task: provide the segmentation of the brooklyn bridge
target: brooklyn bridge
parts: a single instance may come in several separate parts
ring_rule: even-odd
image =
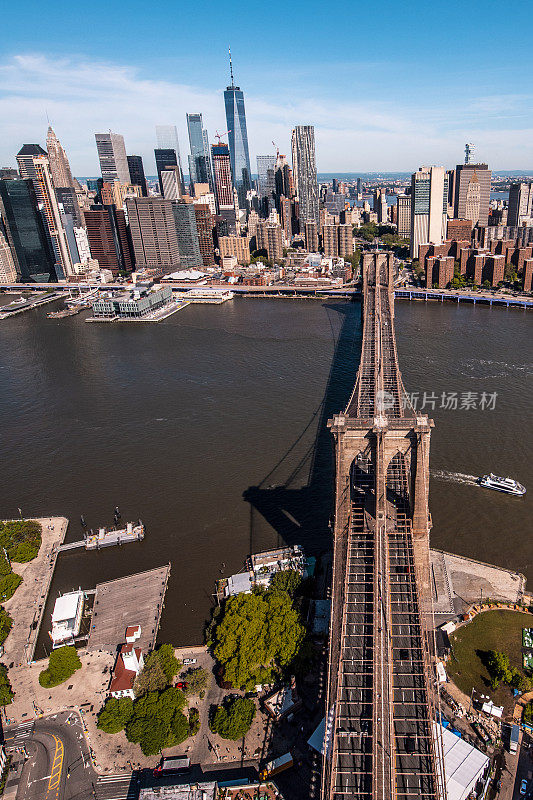
[[[411,408],[400,374],[394,328],[393,256],[386,253],[370,253],[363,256],[363,331],[361,359],[353,392],[345,411],[328,422],[335,440],[336,490],[332,600],[324,767],[322,777],[322,800],[356,798],[373,800],[440,799],[445,797],[438,719],[438,688],[435,675],[432,600],[429,573],[429,533],[432,521],[428,509],[430,436],[433,421]]]

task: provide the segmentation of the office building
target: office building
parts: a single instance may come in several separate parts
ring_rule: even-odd
[[[467,219],[448,219],[447,224],[447,240],[466,241],[470,242],[472,234],[472,222]]]
[[[212,266],[215,264],[214,253],[214,241],[213,237],[214,223],[213,216],[209,204],[195,201],[193,205],[198,236],[198,241],[203,263],[203,266]]]
[[[421,167],[412,175],[411,188],[411,257],[418,258],[418,250],[420,245],[426,243],[441,244],[446,236],[448,185],[447,184],[448,179],[443,167]]]
[[[533,258],[529,258],[524,261],[523,280],[522,288],[524,292],[532,292],[533,268]]]
[[[93,205],[85,214],[85,219],[88,241],[92,258],[97,259],[101,269],[108,269],[116,276],[122,273],[130,273],[133,269],[133,256],[127,229],[124,211],[112,205]],[[79,258],[83,263],[82,251]]]
[[[63,208],[64,212],[72,216],[73,219],[78,226],[83,225],[83,219],[77,197],[76,190],[71,187],[55,187],[55,192],[58,203]]]
[[[304,224],[308,222],[319,222],[319,199],[316,164],[314,127],[309,125],[301,125],[294,128],[292,132],[292,149],[294,189],[298,197],[300,223]]]
[[[338,256],[338,239],[337,226],[333,224],[327,224],[322,226],[321,230],[323,254],[327,257]]]
[[[232,63],[230,53],[230,65],[231,85],[224,91],[224,98],[232,176],[234,186],[238,193],[239,207],[245,210],[247,193],[251,188],[251,174],[244,97],[243,92],[234,83]]]
[[[228,144],[220,143],[211,146],[214,180],[215,193],[218,210],[231,208],[234,209],[233,187],[231,169],[230,154]]]
[[[228,257],[233,256],[239,264],[245,265],[250,263],[250,237],[244,236],[238,236],[232,235],[230,236],[222,236],[218,239],[220,255],[221,259]]]
[[[186,203],[182,201],[173,203],[173,210],[177,236],[180,265],[181,269],[186,270],[202,270],[203,266],[203,261],[200,249],[196,218],[194,207],[193,203]]]
[[[122,183],[115,179],[113,182],[104,182],[101,188],[101,200],[104,205],[110,205],[114,204],[118,208],[123,208],[126,198],[131,197],[138,197],[142,196],[142,190],[140,186],[130,183]]]
[[[286,241],[290,243],[292,236],[292,204],[290,199],[282,195],[278,200],[280,218]]]
[[[256,235],[257,249],[266,251],[268,260],[273,264],[283,258],[283,251],[282,230],[279,224],[271,222],[264,222],[257,225]]]
[[[353,245],[353,226],[349,223],[348,223],[338,225],[338,255],[342,257],[348,258],[352,256],[354,252]]]
[[[274,190],[274,172],[276,164],[276,157],[273,155],[257,155],[256,159],[258,179],[258,192],[260,197],[271,196]]]
[[[73,231],[80,263],[85,264],[91,259],[91,253],[86,227],[78,227],[74,226]]]
[[[64,230],[62,226],[59,204],[54,188],[48,156],[38,145],[24,145],[17,155],[21,176],[32,180],[34,187],[39,209],[42,215],[46,230],[49,237],[57,266],[56,273],[59,280],[70,274],[72,263]]]
[[[469,164],[456,166],[454,213],[454,217],[470,220],[474,226],[486,227],[488,223],[491,181],[491,171],[486,164]]]
[[[31,179],[17,179],[15,180],[0,180],[0,215],[4,228],[5,236],[10,247],[17,272],[22,282],[45,282],[58,280],[55,265],[55,258],[42,214],[40,212],[33,182]]]
[[[0,169],[0,179],[18,179],[20,176],[18,170],[11,167],[4,167]]]
[[[53,183],[55,188],[69,188],[74,189],[75,185],[71,172],[69,162],[66,153],[51,126],[49,125],[47,135],[47,151]]]
[[[162,196],[166,199],[171,200],[177,200],[181,198],[181,183],[179,166],[175,165],[176,166],[168,166],[163,169],[160,174],[160,188]]]
[[[319,249],[318,232],[318,227],[316,222],[307,222],[304,229],[305,235],[305,243],[307,251],[310,252],[317,253]]]
[[[0,284],[7,284],[17,282],[17,272],[11,249],[6,239],[0,229]]]
[[[180,266],[179,250],[175,220],[172,201],[161,198],[150,197],[148,198],[130,198],[126,199],[126,205],[133,247],[137,268],[144,268],[160,270],[165,274],[177,271]]]
[[[20,177],[23,179],[28,178],[34,179],[36,175],[34,162],[34,158],[38,156],[45,156],[48,154],[37,144],[24,144],[21,149],[17,154],[16,158],[19,168]]]
[[[209,190],[208,184],[194,184],[194,196],[193,203],[208,204],[211,213],[214,217],[216,214],[216,201],[214,193]]]
[[[128,155],[127,160],[130,179],[131,184],[136,185],[141,187],[141,193],[145,198],[148,194],[146,181],[142,157],[138,155]]]
[[[358,177],[360,178],[357,178],[357,183],[356,190],[358,195],[361,195],[363,191],[363,185],[362,178]]]
[[[106,181],[112,181],[116,178],[123,183],[128,183],[130,180],[130,176],[125,146],[124,139],[122,135],[109,132],[107,133],[96,133],[95,137],[99,160],[102,178]]]
[[[180,167],[181,177],[183,181],[183,173],[177,129],[175,125],[156,125],[156,132],[157,148],[165,150],[172,149],[176,155],[176,164]]]
[[[212,178],[207,130],[203,126],[202,114],[198,113],[187,113],[186,115],[190,149],[189,166],[189,175],[191,186],[197,183],[207,183],[212,189]]]
[[[533,225],[533,182],[527,183],[513,183],[510,185],[508,206],[507,227],[519,227],[524,224],[529,225]]]
[[[158,148],[154,149],[156,168],[158,176],[159,190],[162,195],[163,193],[162,172],[168,167],[177,167],[178,171],[177,172],[179,180],[179,196],[181,197],[182,193],[181,172],[179,168],[176,151],[172,148]]]
[[[292,199],[294,195],[294,187],[292,170],[285,156],[278,153],[274,174],[274,179],[276,203],[278,204],[280,196],[284,196],[289,199]]]
[[[402,194],[397,196],[397,229],[398,235],[408,239],[410,235],[411,217],[411,196],[408,194]]]

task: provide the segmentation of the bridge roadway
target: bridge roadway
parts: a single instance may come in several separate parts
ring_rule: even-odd
[[[367,258],[363,268],[363,336],[361,361],[353,393],[343,416],[329,423],[336,438],[337,483],[328,700],[328,713],[332,722],[326,734],[322,800],[406,800],[412,798],[439,800],[444,797],[442,763],[435,757],[439,744],[433,734],[433,719],[439,706],[431,647],[432,621],[423,579],[425,565],[418,563],[413,534],[414,474],[418,468],[422,476],[424,453],[415,432],[420,429],[429,436],[429,422],[410,407],[401,381],[394,332],[392,262],[385,258]],[[390,437],[396,442],[410,438],[410,452],[391,454]],[[427,541],[429,530],[426,491],[424,522],[422,540]]]

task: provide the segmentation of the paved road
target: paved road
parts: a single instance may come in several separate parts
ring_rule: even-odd
[[[137,800],[139,792],[140,784],[132,774],[125,775],[123,774],[117,774],[113,775],[99,776],[96,786],[96,796],[97,800]]]
[[[18,783],[17,800],[90,800],[94,799],[97,775],[91,763],[89,751],[79,715],[72,711],[59,714],[9,727],[5,730],[5,742],[8,752],[23,752],[27,755]]]

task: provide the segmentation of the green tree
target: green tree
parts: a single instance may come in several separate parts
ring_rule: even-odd
[[[180,669],[181,664],[175,656],[174,647],[170,644],[164,644],[147,655],[143,668],[135,680],[134,690],[137,697],[151,691],[160,691],[170,684],[172,680]]]
[[[301,623],[300,614],[286,593],[273,591],[261,592],[256,591],[251,594],[239,594],[227,600],[220,620],[212,632],[215,657],[223,667],[224,679],[236,687],[251,690],[256,684],[268,682],[280,671],[289,667],[304,638],[305,630]]]
[[[74,646],[64,646],[52,651],[49,658],[49,664],[47,668],[42,671],[39,676],[39,684],[47,689],[58,685],[64,682],[74,674],[82,665],[77,652]]]
[[[492,688],[496,690],[501,682],[508,684],[510,684],[513,676],[513,674],[511,670],[508,656],[502,652],[493,650],[488,652],[486,660],[486,664],[492,683]]]
[[[483,280],[482,287],[485,289],[490,289],[491,287],[491,283],[487,280],[485,280],[484,282]]]
[[[109,698],[99,713],[97,723],[97,727],[107,733],[114,734],[124,729],[126,725],[133,713],[133,702],[131,698],[126,697],[122,698]]]
[[[189,718],[188,722],[189,728],[189,735],[193,736],[197,734],[200,728],[199,712],[197,708],[191,708],[189,711]]]
[[[168,685],[168,681],[159,660],[154,653],[150,653],[147,657],[143,668],[136,677],[134,684],[134,691],[136,698],[149,692],[162,690]]]
[[[176,658],[174,646],[167,643],[161,645],[155,652],[161,666],[169,684],[176,675],[181,667],[181,662]]]
[[[269,586],[269,590],[273,592],[285,592],[292,598],[294,597],[302,582],[302,575],[296,570],[285,570],[275,573],[272,577]]]
[[[256,713],[255,704],[251,699],[247,698],[238,697],[229,699],[223,705],[217,708],[210,723],[210,727],[212,731],[219,734],[222,738],[227,739],[236,740],[242,738],[249,730]]]
[[[7,667],[3,664],[0,664],[0,705],[3,706],[9,705],[13,701],[14,694],[9,680]]]
[[[138,743],[144,755],[154,755],[164,747],[174,746],[185,740],[190,734],[189,723],[182,710],[186,703],[184,693],[174,687],[170,687],[161,692],[150,692],[135,700],[133,704],[133,712],[126,725],[126,737],[131,742]]]
[[[0,606],[0,644],[3,644],[7,637],[13,625],[13,621],[9,613],[5,610],[3,606]]]
[[[10,599],[13,595],[15,591],[22,582],[22,577],[12,571],[10,574],[0,577],[0,600],[5,601]]]
[[[33,520],[19,520],[0,523],[0,547],[5,548],[11,561],[22,562],[26,562],[32,560],[37,555],[42,541],[40,524]]]
[[[189,668],[183,675],[183,681],[187,683],[185,693],[187,696],[198,695],[206,690],[209,684],[209,675],[207,671],[199,667],[200,668]]]

